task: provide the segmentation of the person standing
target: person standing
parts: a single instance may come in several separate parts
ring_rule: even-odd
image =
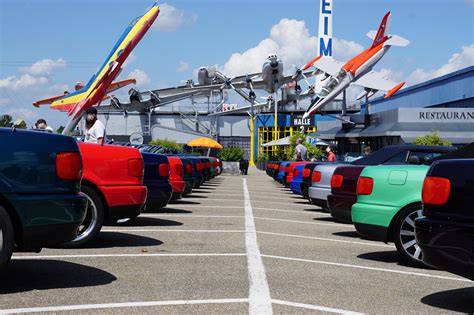
[[[302,140],[300,137],[296,142],[297,144],[295,148],[295,160],[298,161],[306,161],[307,159],[307,151],[306,147],[302,144]]]
[[[38,119],[35,125],[37,129],[45,130],[46,131],[51,133],[55,133],[54,132],[53,128],[48,125],[45,119]]]
[[[336,160],[336,156],[332,150],[331,146],[328,146],[326,149],[327,157],[327,161],[330,162],[335,162]]]
[[[86,121],[84,133],[85,134],[85,138],[84,142],[89,143],[95,143],[101,145],[105,143],[106,139],[106,132],[105,127],[103,123],[97,119],[97,109],[93,107],[86,110]]]

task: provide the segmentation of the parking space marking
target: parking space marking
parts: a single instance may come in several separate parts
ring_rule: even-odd
[[[179,217],[198,218],[244,218],[244,216],[228,215],[205,215],[185,214],[149,214],[146,216],[153,217]]]
[[[162,253],[141,253],[137,254],[87,254],[65,255],[49,255],[27,256],[13,256],[12,260],[40,259],[77,258],[107,258],[116,257],[125,258],[148,257],[237,257],[246,256],[246,254],[238,253],[170,253],[166,254]]]
[[[292,261],[311,263],[326,265],[359,269],[367,270],[384,272],[423,277],[440,279],[444,280],[448,280],[473,283],[472,281],[467,279],[461,278],[429,274],[414,272],[382,268],[363,266],[332,262],[313,260],[287,257],[271,255],[266,255],[262,254],[261,256],[267,258]]]
[[[91,304],[59,306],[43,307],[23,308],[0,310],[0,314],[10,314],[29,313],[52,312],[77,311],[80,310],[103,309],[118,308],[152,307],[153,306],[172,306],[185,305],[208,304],[218,304],[241,303],[247,303],[249,299],[243,298],[236,298],[232,299],[218,299],[196,300],[182,300],[160,301],[129,302],[119,303]]]
[[[292,220],[278,219],[272,218],[258,217],[254,217],[254,219],[267,220],[274,221],[287,222],[292,223],[307,224],[318,225],[334,227],[334,228],[339,227],[346,227],[347,229],[347,225],[343,224],[333,223],[327,223],[312,222],[300,221]]]
[[[169,229],[139,229],[141,228],[133,229],[128,228],[120,229],[104,229],[104,228],[100,231],[113,232],[173,232],[194,233],[243,233],[246,231],[244,230],[189,230]]]
[[[188,204],[184,204],[182,205],[178,205],[179,207],[184,209],[189,207],[192,208],[225,208],[242,209],[242,206],[224,206],[200,205]],[[158,213],[152,213],[144,212],[140,215],[142,216],[144,215],[155,214],[160,214]],[[163,212],[161,213],[166,214],[167,208],[164,208]],[[170,206],[175,206],[172,204],[170,204]]]
[[[257,236],[250,197],[246,179],[243,179],[243,185],[245,201],[245,238],[249,276],[249,312],[251,315],[258,314],[273,314],[269,287],[266,276],[265,269],[258,245]]]
[[[254,210],[274,211],[277,212],[284,212],[293,213],[310,215],[314,215],[316,213],[306,211],[298,210],[300,211],[289,210],[277,209],[269,208],[253,207]],[[331,216],[330,214],[322,212],[319,212],[318,215],[325,216]],[[314,209],[317,210],[317,209],[318,208]]]
[[[374,242],[373,243],[369,242],[368,242],[347,241],[338,239],[324,238],[307,236],[295,235],[278,233],[268,232],[259,231],[256,233],[260,234],[264,234],[278,236],[297,238],[325,241],[354,244],[361,245],[375,246],[380,247],[393,248],[393,246],[383,244]]]
[[[340,314],[353,315],[360,315],[365,314],[351,311],[344,310],[320,306],[308,304],[278,300],[272,299],[272,303],[281,305],[294,307],[307,309],[320,311],[325,312]]]

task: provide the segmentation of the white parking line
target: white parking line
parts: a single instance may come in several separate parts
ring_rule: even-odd
[[[161,301],[128,302],[122,303],[91,304],[44,307],[23,308],[0,310],[0,314],[10,314],[29,313],[52,312],[77,311],[82,310],[100,309],[119,308],[145,307],[160,306],[192,305],[199,304],[217,304],[240,303],[247,303],[249,299],[243,298],[239,298],[235,299],[218,299],[196,300],[183,300]]]
[[[258,217],[254,217],[254,219],[266,220],[284,222],[294,223],[305,224],[320,225],[324,226],[337,227],[347,227],[347,225],[336,223],[326,223],[312,222],[300,221],[290,220],[280,219],[270,218]]]
[[[119,229],[115,228],[102,228],[101,232],[102,231],[111,232],[173,232],[194,233],[243,233],[246,231],[244,230],[191,230],[169,229],[144,229],[136,228],[138,229],[128,228]]]
[[[312,260],[279,256],[269,255],[264,255],[260,255],[263,257],[275,259],[293,261],[311,263],[336,266],[341,267],[346,267],[350,268],[367,270],[384,272],[416,276],[439,279],[456,281],[467,282],[472,283],[472,281],[467,279],[454,277],[435,275],[422,273],[405,271],[389,269],[372,267],[363,266],[332,262]]]
[[[263,234],[279,236],[297,238],[308,239],[324,241],[334,242],[345,243],[361,245],[375,246],[380,247],[393,248],[393,246],[383,244],[374,242],[373,243],[369,242],[368,242],[347,241],[343,240],[326,238],[315,237],[296,235],[278,233],[257,231],[258,234]]]
[[[355,312],[332,308],[308,304],[278,300],[273,299],[271,303],[282,305],[301,308],[320,311],[325,312],[340,314],[355,315],[359,315],[364,314]]]
[[[226,215],[204,215],[186,214],[148,214],[148,216],[153,217],[160,217],[164,218],[173,217],[178,217],[197,218],[244,218],[244,216]]]
[[[243,185],[245,200],[245,236],[247,259],[249,274],[249,312],[251,315],[268,314],[273,314],[273,313],[269,288],[263,263],[257,241],[257,237],[252,207],[250,200],[250,196],[248,191],[246,179],[243,179]]]
[[[301,210],[297,211],[292,210],[288,210],[269,208],[253,207],[254,210],[274,211],[277,212],[286,212],[290,213],[305,214],[310,215],[312,216],[316,214],[318,215],[325,216],[331,216],[330,214],[322,212],[315,213],[310,211],[305,211]],[[316,208],[315,210],[317,210]]]
[[[13,256],[11,260],[37,259],[43,259],[76,258],[111,258],[115,257],[126,258],[149,257],[235,257],[246,256],[246,254],[236,253],[190,253],[192,254],[184,253],[157,254],[151,253],[141,253],[139,254],[88,254],[66,255],[49,255],[27,256]]]

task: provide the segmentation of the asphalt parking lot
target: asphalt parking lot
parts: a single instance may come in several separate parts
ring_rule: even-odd
[[[96,242],[87,248],[77,249],[45,249],[39,254],[14,254],[8,273],[0,282],[0,313],[46,312],[115,313],[205,313],[209,314],[248,313],[262,314],[269,313],[379,313],[388,314],[419,313],[474,312],[474,289],[470,281],[442,271],[415,268],[399,264],[394,246],[361,239],[351,225],[335,223],[328,214],[322,212],[256,169],[251,169],[248,176],[222,175],[194,192],[190,197],[174,203],[159,212],[142,214],[136,222],[104,227]]]

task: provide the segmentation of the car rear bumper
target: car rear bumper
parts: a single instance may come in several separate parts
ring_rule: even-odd
[[[290,187],[292,191],[292,192],[298,195],[302,195],[301,188],[300,183],[301,185],[301,181],[298,181],[294,180],[290,183]]]
[[[327,201],[327,197],[331,192],[331,191],[330,187],[318,186],[311,186],[308,191],[309,197],[312,199],[317,199]]]
[[[328,204],[331,216],[337,220],[345,222],[352,223],[352,219],[351,212],[352,207],[357,201],[357,196],[337,194],[329,194],[328,197]]]
[[[147,187],[143,186],[101,186],[99,188],[106,198],[109,210],[109,221],[113,222],[125,218],[129,218],[137,216],[141,211],[146,202],[147,194]]]
[[[86,212],[87,198],[81,193],[75,194],[54,194],[32,195],[11,195],[7,196],[18,214],[23,227],[22,236],[22,244],[19,244],[21,250],[37,250],[43,247],[55,245],[72,240],[77,236],[77,229],[84,219]]]
[[[352,207],[351,216],[356,230],[362,235],[368,238],[386,242],[389,237],[387,234],[391,221],[400,209],[397,207],[382,205],[377,205],[362,203],[355,203]]]
[[[183,196],[185,196],[191,194],[193,189],[195,185],[195,180],[191,178],[187,179],[185,179],[185,187],[183,192]]]
[[[309,197],[309,188],[313,184],[305,182],[301,182],[300,184],[300,188],[301,194],[305,199],[308,199]]]
[[[169,183],[165,183],[161,185],[151,185],[147,186],[148,188],[148,194],[146,204],[146,210],[160,209],[166,206],[169,202],[171,198],[172,192],[172,188]]]
[[[430,218],[421,218],[415,221],[415,229],[417,242],[423,253],[423,261],[428,264],[440,269],[474,280],[474,223],[469,223],[453,222],[429,219]]]
[[[183,193],[183,192],[185,188],[185,182],[183,180],[177,181],[171,181],[170,179],[170,183],[172,187],[173,193]]]

